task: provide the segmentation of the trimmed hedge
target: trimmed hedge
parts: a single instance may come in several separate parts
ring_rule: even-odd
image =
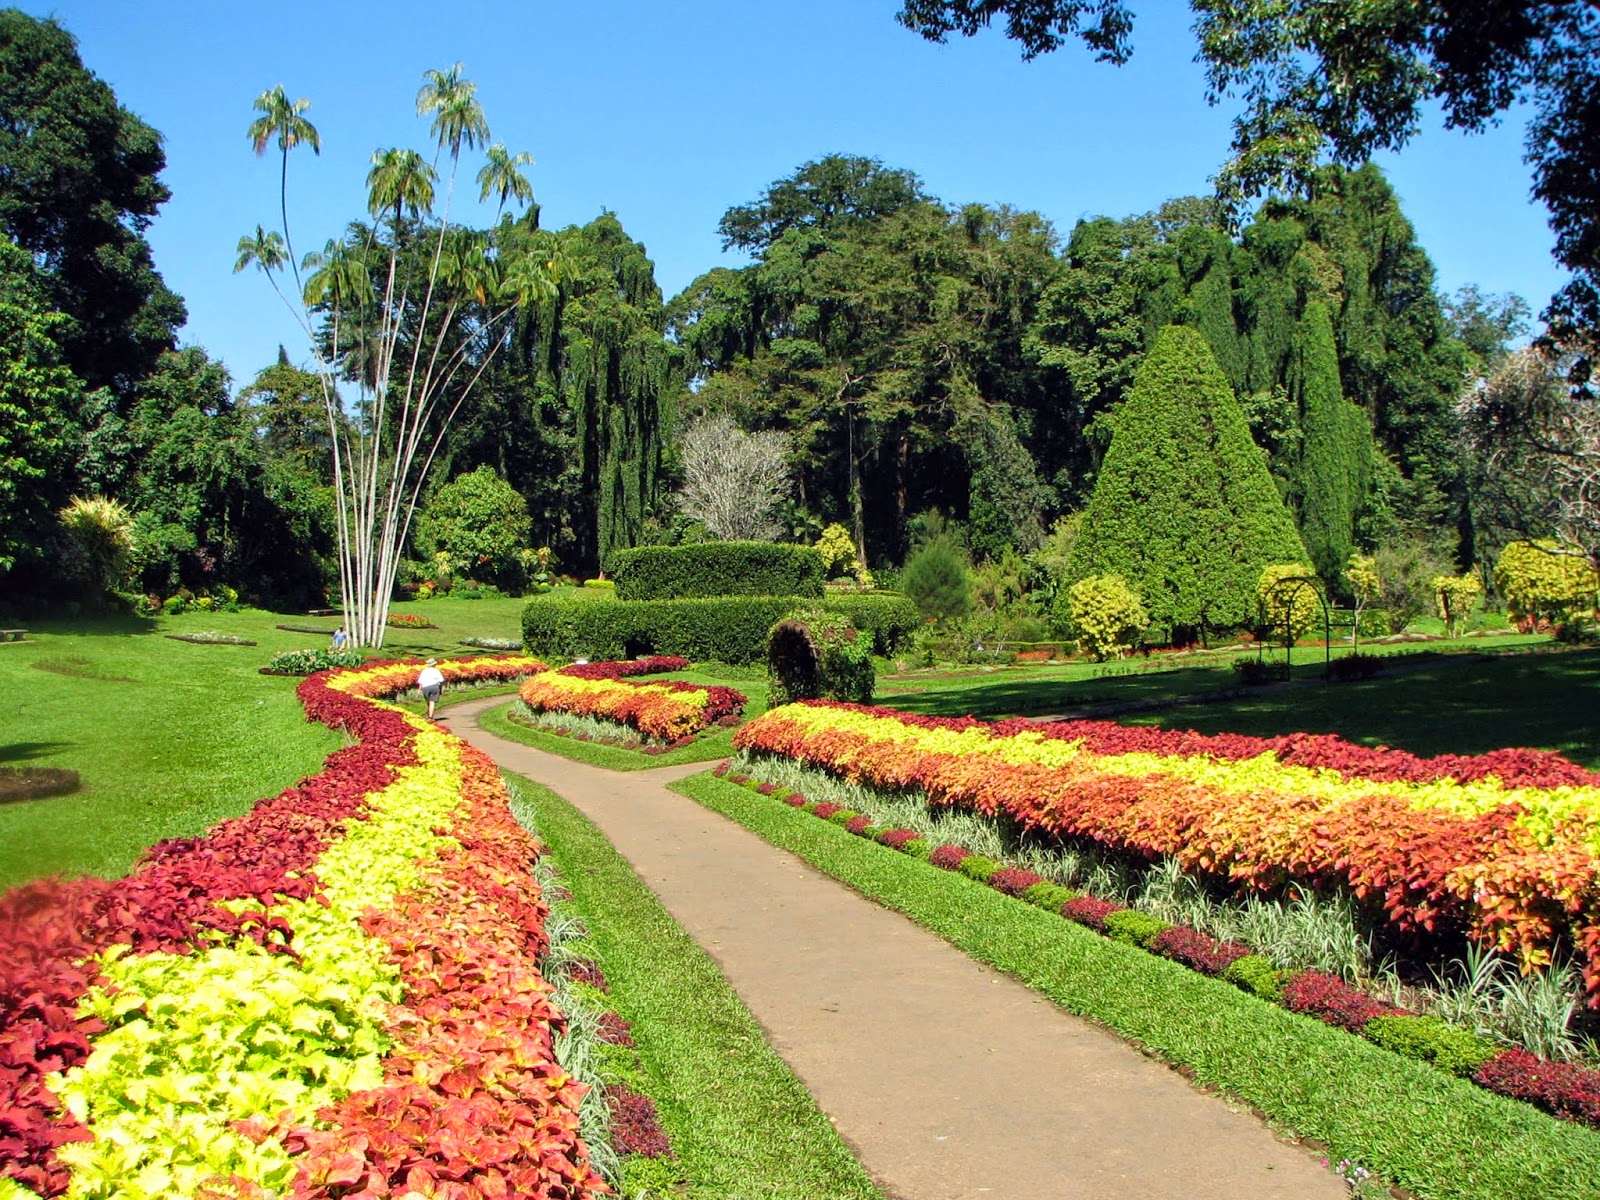
[[[760,542],[715,542],[677,546],[647,546],[615,551],[607,566],[614,579],[618,600],[637,601],[722,597],[731,595],[778,597],[795,596],[819,598],[824,594],[824,567],[821,554],[813,547]]]
[[[693,599],[602,602],[535,597],[523,609],[523,635],[530,652],[553,658],[620,659],[646,654],[677,654],[694,660],[746,664],[765,660],[768,632],[776,622],[803,606],[819,602],[790,595],[772,596],[729,596]],[[914,605],[904,596],[870,595],[823,598],[821,608],[847,616],[858,629],[871,629],[876,653],[888,653],[921,622]]]
[[[914,601],[904,595],[891,592],[867,593],[843,593],[826,597],[821,606],[826,610],[844,615],[858,631],[870,631],[873,637],[873,653],[886,656],[891,653],[924,622]]]

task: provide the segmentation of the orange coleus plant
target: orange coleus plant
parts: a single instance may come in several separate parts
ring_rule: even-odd
[[[1592,1005],[1600,1004],[1600,778],[1555,756],[1526,751],[1432,761],[1320,739],[1311,747],[1305,741],[1202,737],[1086,723],[944,721],[861,706],[807,701],[774,709],[746,725],[734,739],[739,748],[792,757],[880,789],[924,791],[930,802],[1007,816],[1025,827],[1093,841],[1115,851],[1172,857],[1185,867],[1265,891],[1289,883],[1344,887],[1380,909],[1399,932],[1459,931],[1519,959],[1525,971],[1539,969],[1562,947],[1580,955]]]

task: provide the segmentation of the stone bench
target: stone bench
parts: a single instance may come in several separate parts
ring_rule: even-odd
[[[13,641],[23,641],[27,632],[25,629],[0,629],[0,642]]]

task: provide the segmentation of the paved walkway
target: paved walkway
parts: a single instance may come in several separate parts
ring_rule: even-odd
[[[897,913],[878,906],[737,825],[662,786],[707,768],[703,763],[626,774],[589,767],[497,737],[478,727],[477,714],[506,698],[492,697],[443,709],[447,727],[491,755],[504,767],[550,787],[590,817],[718,965],[782,1055],[884,1190],[903,1200],[976,1200],[983,1197],[1067,1200],[1338,1200],[1345,1188],[1306,1151],[1277,1141],[1260,1120],[1192,1087],[1176,1073],[972,959]]]

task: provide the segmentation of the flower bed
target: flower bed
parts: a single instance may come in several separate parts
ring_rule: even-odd
[[[568,677],[593,680],[611,679],[686,670],[690,664],[689,660],[678,656],[651,656],[631,660],[591,663],[575,663],[560,669],[559,673]]]
[[[390,613],[386,615],[385,622],[388,626],[393,627],[411,629],[433,629],[438,627],[425,616],[413,614]]]
[[[548,671],[526,680],[519,689],[520,698],[535,712],[555,711],[597,718],[628,726],[646,736],[670,743],[695,735],[718,721],[738,717],[747,699],[732,688],[665,681],[638,684],[608,675],[576,677],[567,670]],[[629,666],[625,664],[587,664],[594,667]]]
[[[415,666],[379,663],[367,669],[313,676],[298,688],[309,715],[361,739],[330,757],[324,771],[198,838],[161,843],[123,880],[42,881],[0,897],[0,1160],[1,1191],[31,1195],[194,1194],[326,1196],[403,1194],[589,1196],[602,1190],[576,1129],[581,1089],[556,1064],[552,1037],[562,1020],[537,969],[546,910],[526,867],[539,848],[510,818],[500,778],[489,759],[416,717],[367,700],[411,685]],[[514,679],[540,664],[514,658],[441,664],[451,680]]]
[[[1390,1050],[1463,1077],[1501,1095],[1530,1103],[1557,1117],[1600,1128],[1600,1070],[1541,1059],[1521,1048],[1500,1046],[1469,1031],[1374,1000],[1338,978],[1313,970],[1285,972],[1241,945],[1218,941],[1203,933],[1043,879],[1031,872],[1002,866],[960,846],[946,843],[933,847],[915,830],[874,826],[867,816],[835,803],[815,801],[734,772],[726,760],[715,769],[716,775],[843,827],[847,831],[971,879],[1112,938],[1217,977],[1259,997],[1356,1034]]]
[[[1399,751],[1358,747],[1331,736],[1294,735],[1272,739],[1200,735],[1093,722],[1032,723],[920,717],[888,709],[813,701],[776,708],[747,724],[735,737],[736,747],[791,757],[884,790],[923,789],[931,802],[1009,816],[1024,827],[1088,840],[1119,852],[1173,857],[1185,868],[1266,890],[1292,881],[1315,887],[1341,886],[1373,904],[1401,934],[1459,930],[1536,970],[1561,946],[1570,946],[1583,962],[1591,1007],[1600,1004],[1600,776],[1553,754],[1524,750],[1424,759]]]

